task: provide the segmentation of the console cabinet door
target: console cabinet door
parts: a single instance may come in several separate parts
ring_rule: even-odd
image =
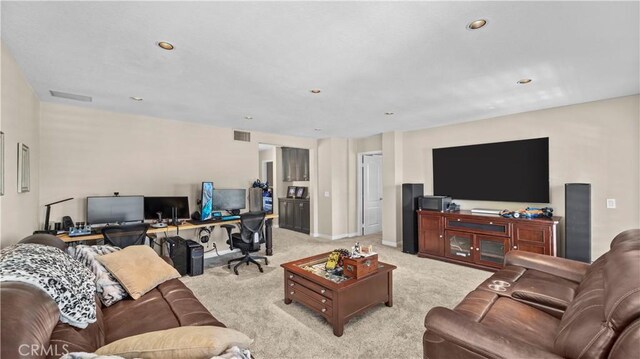
[[[284,147],[282,149],[282,154],[283,182],[290,182],[296,180],[295,176],[297,170],[295,166],[297,157],[295,150],[297,149]]]
[[[310,233],[310,202],[308,201],[302,201],[300,204],[301,226],[301,232],[308,234]]]
[[[503,268],[505,254],[509,251],[510,243],[509,238],[480,235],[476,235],[475,246],[475,255],[474,262],[478,264],[499,268]]]
[[[474,262],[475,256],[475,251],[474,234],[462,232],[446,230],[445,235],[444,247],[445,256],[452,259],[471,262]]]
[[[518,223],[514,225],[514,240],[512,249],[548,255],[552,255],[551,250],[552,225],[536,225],[528,223]]]
[[[418,251],[421,253],[442,256],[443,254],[443,231],[442,216],[436,216],[423,214],[419,214],[419,221],[418,225],[419,235],[419,247]]]

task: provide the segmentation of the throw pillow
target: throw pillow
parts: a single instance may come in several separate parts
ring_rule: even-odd
[[[87,266],[94,274],[96,278],[95,282],[97,295],[102,303],[107,307],[127,297],[128,295],[124,288],[120,284],[102,264],[97,259],[97,257],[103,255],[115,252],[121,248],[108,245],[96,245],[92,246],[86,245],[78,245],[74,247],[69,247],[68,252],[72,257]]]
[[[195,359],[200,358],[207,359],[219,355],[232,346],[237,346],[241,348],[246,348],[254,341],[244,334],[232,329],[214,326],[186,326],[141,334],[121,339],[99,348],[95,353],[101,355],[117,355],[126,358],[143,358],[147,359],[164,358],[180,359],[184,358]]]
[[[115,277],[134,300],[139,298],[146,293],[160,284],[168,280],[180,277],[180,274],[171,266],[164,261],[154,250],[147,246],[143,245],[134,245],[112,253],[97,257],[98,261],[103,264],[108,271]]]

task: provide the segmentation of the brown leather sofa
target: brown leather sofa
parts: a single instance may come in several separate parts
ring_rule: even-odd
[[[505,258],[505,267],[467,295],[453,310],[437,307],[430,310],[425,319],[426,331],[423,338],[424,358],[570,358],[574,359],[591,358],[640,358],[640,228],[623,232],[613,239],[610,250],[590,265],[566,259],[518,251],[510,251]]]
[[[184,326],[194,326],[209,325],[225,327],[195,298],[193,293],[178,279],[173,279],[160,285],[137,300],[125,299],[109,307],[102,307],[100,302],[96,297],[97,311],[97,320],[84,329],[79,329],[59,322],[59,311],[57,305],[46,293],[31,285],[18,282],[3,282],[0,287],[1,325],[1,337],[0,358],[57,358],[68,352],[94,352],[97,348],[122,338],[148,332]],[[65,243],[52,235],[35,235],[23,239],[20,243],[36,243],[49,245],[64,249]]]

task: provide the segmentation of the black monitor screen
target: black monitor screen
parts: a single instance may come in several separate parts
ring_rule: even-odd
[[[86,220],[89,225],[134,222],[140,222],[144,220],[144,196],[120,196],[116,197],[110,196],[98,196],[94,197],[87,197],[87,209]]]
[[[177,217],[180,219],[186,219],[190,218],[188,197],[184,196],[174,197],[148,197],[144,196],[144,213],[145,219],[158,219],[158,212],[162,212],[162,218],[165,219],[171,218],[172,214],[172,209],[174,206],[177,210]]]
[[[549,138],[544,138],[533,139],[474,145],[433,149],[433,165],[434,195],[445,195],[457,199],[538,203],[549,203]]]
[[[238,210],[245,208],[246,189],[214,189],[212,195],[212,204],[213,210]]]

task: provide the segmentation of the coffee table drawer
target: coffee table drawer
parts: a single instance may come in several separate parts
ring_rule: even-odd
[[[288,272],[287,278],[291,281],[298,283],[323,296],[329,298],[333,297],[332,291],[308,280],[298,275],[293,274]]]
[[[287,287],[292,291],[300,292],[313,299],[323,305],[331,307],[332,305],[332,300],[327,298],[304,286],[291,280],[287,280]]]
[[[305,292],[302,287],[295,288],[297,289],[291,288],[289,291],[289,298],[302,304],[324,316],[330,320],[332,317],[332,309],[331,305],[327,304],[323,304],[318,301],[307,294],[309,291]]]

